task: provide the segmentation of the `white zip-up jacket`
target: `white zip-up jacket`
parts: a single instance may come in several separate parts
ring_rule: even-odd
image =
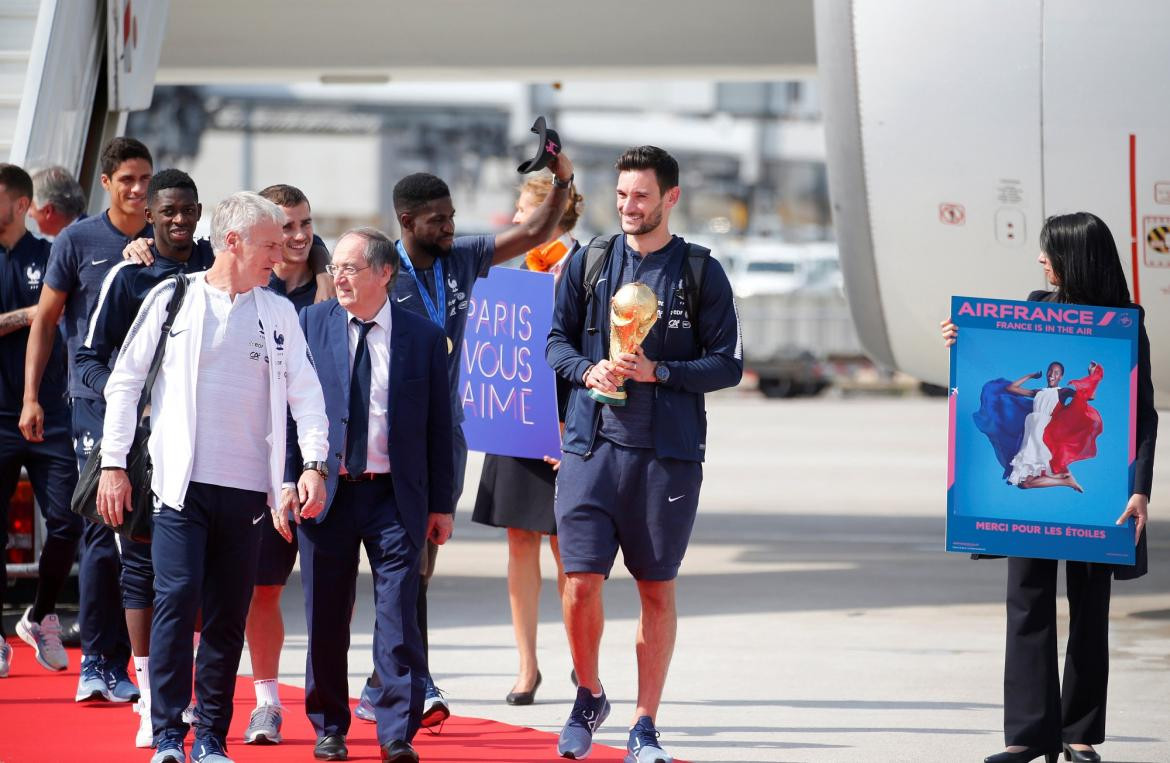
[[[159,372],[151,393],[151,434],[148,447],[153,466],[152,491],[167,506],[182,509],[191,475],[197,436],[216,436],[196,431],[196,386],[207,300],[205,273],[189,275],[187,292],[173,324]],[[276,507],[283,480],[286,451],[286,411],[290,410],[297,427],[299,447],[306,461],[326,461],[328,423],[322,391],[293,304],[285,298],[258,286],[252,290],[264,335],[265,350],[269,358],[270,405],[269,418],[269,507]],[[124,468],[137,424],[137,407],[175,287],[169,278],[150,290],[122,346],[105,388],[106,408],[101,466]]]

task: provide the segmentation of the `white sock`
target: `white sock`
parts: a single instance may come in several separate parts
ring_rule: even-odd
[[[141,701],[145,707],[150,707],[150,701],[149,662],[149,656],[139,657],[134,655],[133,659],[137,681],[141,697]]]
[[[257,706],[268,705],[280,707],[281,703],[279,697],[279,685],[277,679],[254,680],[254,683]]]

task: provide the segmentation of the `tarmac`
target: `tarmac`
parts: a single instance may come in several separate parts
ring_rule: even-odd
[[[1005,563],[945,553],[946,401],[914,396],[767,400],[742,390],[708,397],[709,436],[700,513],[679,582],[679,638],[658,724],[666,750],[689,761],[977,761],[1001,749]],[[432,670],[456,714],[484,717],[557,733],[574,696],[550,553],[546,548],[538,651],[544,682],[532,707],[508,707],[504,702],[517,666],[506,591],[507,549],[503,531],[472,524],[470,518],[482,459],[473,454],[453,540],[441,551],[429,601]],[[1152,573],[1141,580],[1115,584],[1111,620],[1112,652],[1108,739],[1099,749],[1109,761],[1170,761],[1170,523],[1163,518],[1170,485],[1170,416],[1163,414],[1150,527]],[[615,709],[596,741],[623,748],[637,690],[633,645],[638,609],[635,587],[619,561],[605,591],[607,620],[602,650],[602,678]],[[373,610],[369,570],[363,566],[350,653],[350,688],[356,697],[371,666]],[[305,630],[298,571],[283,596],[288,641],[281,660],[281,681],[303,686]]]

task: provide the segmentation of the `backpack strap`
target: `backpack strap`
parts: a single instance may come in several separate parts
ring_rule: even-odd
[[[585,255],[585,269],[583,285],[585,290],[585,299],[587,304],[592,301],[595,288],[613,247],[617,234],[595,236],[589,243]]]
[[[699,316],[699,307],[701,302],[702,286],[705,270],[711,254],[711,250],[696,244],[688,243],[687,248],[686,264],[684,268],[684,282],[686,294],[688,316],[692,326],[692,333],[695,338],[696,348],[699,344],[698,334]]]

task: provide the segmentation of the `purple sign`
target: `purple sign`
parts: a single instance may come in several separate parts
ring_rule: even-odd
[[[463,428],[470,449],[501,455],[534,458],[561,455],[555,375],[545,360],[545,346],[552,319],[555,280],[551,274],[505,268],[491,268],[488,278],[479,280],[469,304],[467,324],[460,359],[460,399],[465,416]]]

